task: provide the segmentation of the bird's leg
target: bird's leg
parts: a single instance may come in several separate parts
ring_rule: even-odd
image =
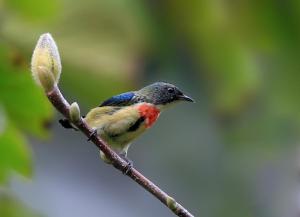
[[[123,172],[123,174],[127,175],[129,172],[133,167],[133,161],[128,158],[127,156],[127,152],[123,151],[119,153],[119,156],[124,160],[128,163],[127,164]]]
[[[94,137],[97,135],[97,129],[94,129],[93,131],[89,136],[87,141],[89,141]]]

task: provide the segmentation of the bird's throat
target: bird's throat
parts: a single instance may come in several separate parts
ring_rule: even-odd
[[[138,109],[140,113],[141,116],[145,118],[146,127],[148,128],[152,126],[154,124],[158,117],[160,113],[160,110],[153,105],[152,105],[148,103],[144,103],[140,105],[139,105]]]

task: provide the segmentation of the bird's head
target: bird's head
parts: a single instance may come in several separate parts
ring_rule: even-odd
[[[138,95],[142,96],[145,100],[145,101],[153,104],[161,108],[165,108],[178,102],[185,101],[190,102],[194,102],[194,100],[186,95],[182,93],[182,91],[178,89],[175,85],[163,82],[157,82],[143,88],[138,91],[137,92]]]

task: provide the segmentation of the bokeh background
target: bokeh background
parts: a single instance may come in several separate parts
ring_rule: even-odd
[[[154,81],[166,81],[175,84],[196,100],[196,104],[182,104],[164,113],[156,125],[134,143],[129,152],[129,156],[134,162],[135,167],[188,208],[195,216],[208,217],[295,217],[300,216],[299,156],[300,100],[300,2],[296,0],[284,1],[264,0],[240,1],[218,0],[192,0],[188,1],[172,0],[159,1],[151,0],[0,0],[0,217],[42,217],[151,216],[174,216],[171,212],[152,196],[119,172],[99,160],[97,149],[80,133],[63,129],[56,122],[61,116],[51,107],[40,89],[33,82],[29,71],[31,54],[40,34],[50,32],[56,41],[62,58],[63,71],[59,85],[69,102],[77,101],[84,113],[110,96],[121,92],[139,88]]]

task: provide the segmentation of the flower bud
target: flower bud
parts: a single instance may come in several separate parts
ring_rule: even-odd
[[[167,200],[167,205],[170,209],[174,211],[175,210],[177,209],[177,204],[174,198],[170,197],[168,197]]]
[[[50,90],[58,83],[61,72],[61,63],[59,53],[56,45],[52,37],[49,33],[41,35],[34,50],[31,63],[31,68],[32,74],[34,78],[38,84],[45,88],[46,92]],[[40,81],[42,77],[43,81]],[[49,87],[51,83],[52,87]]]
[[[70,111],[70,118],[73,123],[75,123],[79,121],[81,116],[80,115],[80,109],[77,103],[78,102],[73,102],[70,106],[69,113]]]
[[[38,72],[37,74],[39,83],[44,89],[47,92],[51,91],[53,88],[55,83],[53,75],[49,71],[49,70],[42,66],[39,66],[38,68]]]

